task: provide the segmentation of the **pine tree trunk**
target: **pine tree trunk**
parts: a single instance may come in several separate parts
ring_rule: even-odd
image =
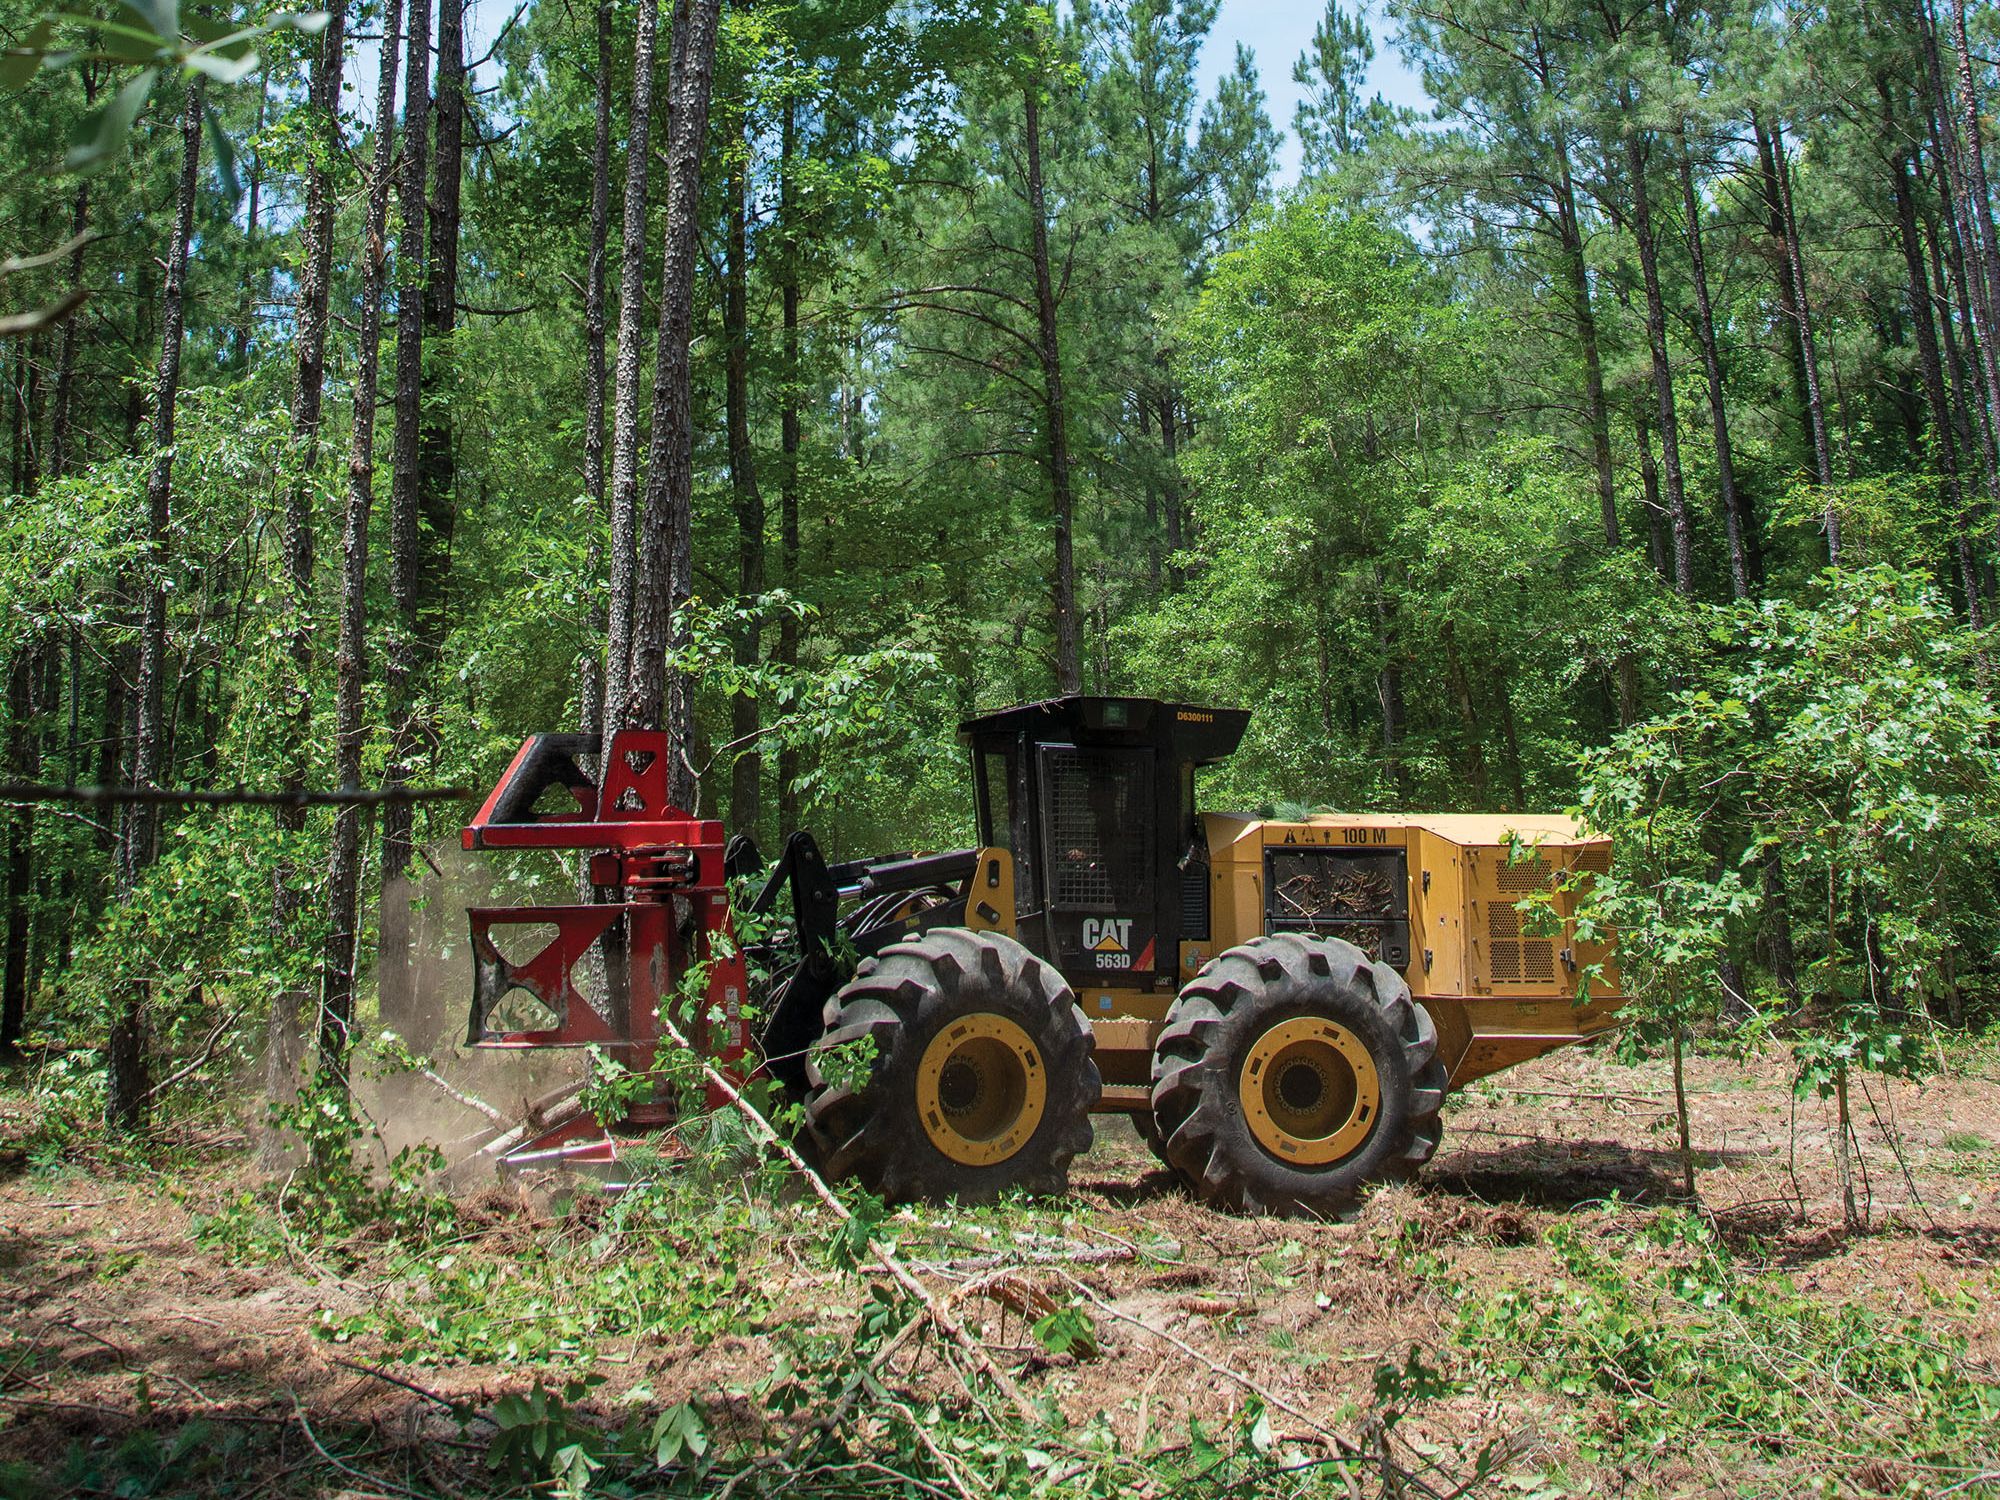
[[[466,117],[464,35],[465,0],[438,0],[436,87],[431,113],[434,133],[432,192],[427,204],[428,237],[427,282],[423,299],[423,352],[419,370],[420,389],[417,455],[417,672],[413,690],[419,697],[435,666],[449,630],[452,551],[456,532],[455,341],[459,295],[463,154]]]
[[[322,417],[334,226],[338,205],[329,168],[345,151],[339,115],[344,59],[346,13],[344,4],[335,4],[311,69],[308,102],[316,132],[307,158],[305,207],[301,223],[302,256],[296,304],[295,365],[292,411],[295,439],[305,451],[302,466],[309,471],[316,455]],[[288,491],[288,554],[297,546],[289,536],[301,505],[305,507],[304,545],[311,548],[309,487],[300,483]]]
[[[151,347],[156,343],[158,332],[155,320],[157,305],[154,283],[155,256],[140,255],[133,269],[135,319],[136,333],[132,343],[135,348]],[[136,457],[142,453],[146,411],[146,389],[141,381],[129,380],[125,384],[126,393],[123,413],[124,451]]]
[[[1833,1091],[1836,1105],[1835,1159],[1837,1184],[1840,1192],[1844,1227],[1850,1231],[1857,1231],[1864,1227],[1857,1196],[1852,1153],[1853,1132],[1849,1094],[1850,1081],[1847,1066],[1843,1063],[1836,1067]]]
[[[1692,597],[1694,587],[1691,519],[1687,508],[1679,445],[1678,423],[1667,340],[1666,319],[1646,174],[1646,153],[1636,128],[1630,128],[1625,141],[1625,155],[1630,181],[1633,228],[1640,261],[1646,304],[1646,319],[1661,450],[1661,472],[1670,531],[1672,587],[1683,597]],[[1629,89],[1623,102],[1629,118],[1631,107]]]
[[[1982,455],[1989,494],[2000,498],[2000,439],[1990,418],[2000,386],[2000,352],[1996,352],[1988,332],[1995,327],[1993,291],[1979,270],[1973,214],[1970,207],[1961,150],[1951,120],[1953,111],[1941,64],[1936,25],[1927,2],[1916,8],[1926,80],[1925,116],[1932,157],[1937,166],[1943,241],[1972,376],[1957,360],[1949,314],[1943,317],[1946,353],[1950,357],[1955,401],[1970,415],[1960,415],[1961,426],[1976,434],[1967,446],[1976,446]],[[1966,386],[1973,387],[1972,400],[1966,400]],[[1937,277],[1942,288],[1947,278]]]
[[[21,340],[16,343],[13,357],[14,370],[9,378],[6,402],[10,433],[9,456],[9,494],[26,493],[27,483],[30,421],[25,391],[29,358],[29,341]]]
[[[396,351],[391,485],[388,524],[390,592],[396,608],[384,655],[384,677],[391,734],[383,782],[392,787],[408,784],[414,751],[425,578],[419,487],[426,316],[430,98],[430,0],[406,0],[405,97],[398,189]],[[413,855],[413,806],[393,801],[382,808],[381,891],[377,976],[378,996],[384,1025],[400,1030],[407,1027],[411,1003],[409,957],[411,901],[407,875]]]
[[[1785,254],[1791,281],[1805,381],[1807,417],[1818,484],[1829,490],[1833,483],[1830,451],[1819,379],[1810,299],[1791,188],[1789,163],[1781,124],[1774,122],[1769,133],[1779,201],[1782,212]],[[1829,562],[1838,567],[1841,560],[1840,520],[1836,506],[1830,500],[1824,519]]]
[[[1975,337],[1962,274],[1962,265],[1956,257],[1946,262],[1939,242],[1951,231],[1926,219],[1922,227],[1926,254],[1933,285],[1934,308],[1954,432],[1962,454],[1977,451],[1987,495],[2000,494],[2000,451],[1996,449],[1989,426],[1980,418],[1979,377],[1975,365],[1960,349],[1957,330],[1962,327],[1968,340]]]
[[[1679,136],[1679,164],[1691,274],[1696,306],[1695,331],[1702,350],[1712,424],[1719,501],[1725,523],[1729,551],[1732,593],[1738,601],[1750,598],[1759,570],[1755,553],[1754,527],[1746,502],[1736,487],[1732,447],[1702,238],[1700,206],[1695,190],[1684,125]]]
[[[321,438],[336,198],[329,168],[345,150],[339,115],[345,44],[345,0],[333,5],[311,72],[307,102],[315,133],[308,153],[294,344],[295,362],[292,406],[295,473],[286,489],[282,550],[288,600],[285,665],[280,700],[280,782],[287,791],[305,787],[308,771],[314,672],[313,586],[315,566],[314,487]],[[294,850],[306,823],[304,808],[279,808],[280,852],[274,866],[272,928],[275,947],[286,952],[305,898]],[[296,1016],[304,1007],[304,996],[295,994],[275,1010]]]
[[[1647,523],[1649,560],[1661,578],[1671,584],[1671,569],[1663,519],[1665,513],[1660,494],[1659,469],[1653,453],[1650,421],[1643,398],[1635,396],[1633,406],[1634,435],[1640,458],[1642,502]]]
[[[1067,696],[1081,690],[1079,625],[1077,621],[1073,548],[1074,505],[1063,372],[1048,235],[1047,209],[1042,167],[1039,80],[1031,81],[1024,90],[1024,123],[1027,205],[1030,219],[1032,264],[1036,290],[1037,351],[1043,377],[1044,435],[1051,497],[1055,555],[1052,583],[1055,631],[1057,691]],[[1172,427],[1171,408],[1162,411],[1166,426]],[[1176,545],[1170,523],[1169,546]]]
[[[641,348],[652,102],[655,78],[658,0],[639,0],[633,59],[633,79],[621,231],[620,297],[613,400],[612,465],[608,536],[609,564],[603,722],[605,754],[617,729],[627,722],[625,696],[632,662],[631,637],[637,554]]]
[[[58,357],[49,427],[47,477],[56,481],[68,474],[79,455],[75,451],[73,428],[78,348],[81,335],[80,320],[74,317],[64,321],[59,336]],[[89,226],[89,183],[87,179],[78,184],[74,200],[70,230],[73,240],[82,238]],[[83,290],[85,245],[78,244],[69,257],[69,283],[72,291]]]
[[[463,154],[466,117],[464,39],[465,0],[438,0],[437,55],[434,115],[435,156],[428,219],[428,282],[424,299],[425,355],[421,371],[423,394],[419,436],[418,509],[423,528],[420,568],[421,652],[426,671],[435,662],[445,629],[451,551],[455,534],[456,459],[453,397],[457,370],[454,349],[459,290]]]
[[[1954,32],[1960,126],[1963,132],[1961,160],[1966,182],[1966,198],[1971,210],[1973,237],[1979,249],[1981,273],[1995,312],[2000,314],[2000,235],[1996,235],[1972,63],[1967,31],[1965,0],[1954,0],[1952,11]],[[1994,429],[2000,433],[2000,374],[1989,378],[1989,408]]]
[[[1961,161],[1969,223],[1969,241],[1978,247],[1978,275],[1973,279],[1985,286],[1985,320],[1976,337],[1985,381],[1987,426],[1996,445],[2000,445],[2000,234],[1996,234],[1966,27],[1965,0],[1955,0],[1953,9],[1960,119],[1963,134]],[[1996,541],[2000,541],[2000,514],[1996,514]],[[2000,493],[1994,494],[1996,506],[2000,506]]]
[[[1749,113],[1758,154],[1760,196],[1765,208],[1765,228],[1785,343],[1785,356],[1792,389],[1792,404],[1806,464],[1812,461],[1804,350],[1799,337],[1799,320],[1786,233],[1782,194],[1778,186],[1777,166],[1771,138],[1756,109]]]
[[[1577,337],[1584,364],[1586,405],[1591,438],[1593,465],[1607,547],[1615,552],[1621,545],[1621,531],[1617,507],[1608,409],[1599,340],[1579,223],[1570,157],[1565,136],[1558,130],[1554,141],[1557,161],[1558,217],[1563,265]]]
[[[682,670],[667,671],[667,654],[685,639],[684,609],[691,592],[693,437],[690,349],[695,279],[699,255],[700,175],[707,136],[720,0],[686,0],[684,24],[675,42],[666,214],[652,440],[639,564],[633,592],[631,662],[622,717],[616,723],[662,725],[670,739],[669,795],[677,806],[694,808],[697,789],[692,762],[694,721],[691,679]]]
[[[144,607],[136,694],[138,710],[133,757],[133,783],[144,788],[157,785],[166,748],[162,722],[167,670],[167,573],[170,563],[175,429],[183,352],[187,277],[201,146],[203,85],[199,77],[188,84],[181,120],[181,156],[175,199],[175,218],[161,297],[161,344],[154,384],[153,458],[148,472]],[[137,976],[126,983],[124,1006],[107,1042],[107,1121],[115,1129],[134,1130],[145,1123],[149,1092],[144,1026],[151,979]],[[156,851],[159,809],[137,802],[128,807],[123,865],[117,885],[120,901],[129,901]]]
[[[64,887],[72,881],[76,861],[65,851],[53,860],[35,857],[36,909],[29,945],[29,965],[26,988],[29,997],[39,993],[42,979],[53,968],[60,973],[65,932],[74,925],[67,910]],[[50,764],[57,754],[55,714],[66,698],[64,635],[52,629],[42,638],[40,651],[44,672],[37,699],[40,714],[33,742],[35,778],[50,779]]]
[[[358,789],[366,734],[364,700],[367,672],[366,605],[370,515],[374,499],[374,439],[384,287],[387,278],[386,229],[393,160],[397,54],[402,22],[402,0],[388,0],[377,89],[376,137],[368,179],[361,261],[363,270],[344,526],[336,666],[335,783],[341,789]],[[349,804],[336,811],[329,862],[327,939],[322,961],[317,1070],[322,1087],[345,1091],[355,1006],[363,809]]]
[[[1143,533],[1145,541],[1147,590],[1150,597],[1157,598],[1161,591],[1163,546],[1161,484],[1158,476],[1148,473],[1141,477],[1145,516]],[[1152,392],[1142,388],[1133,393],[1132,415],[1142,445],[1154,436],[1155,426],[1152,411]]]
[[[1696,1195],[1695,1163],[1691,1145],[1691,1124],[1684,1068],[1684,1027],[1676,1020],[1671,1031],[1671,1064],[1677,1131],[1677,1140],[1682,1173],[1684,1195],[1692,1200]]]
[[[248,374],[250,334],[257,315],[258,278],[255,272],[263,177],[261,151],[255,144],[261,140],[266,127],[269,99],[269,79],[260,75],[257,113],[254,126],[253,147],[249,166],[243,247],[243,255],[249,273],[243,277],[238,312],[232,334],[232,369],[239,375]]]
[[[730,219],[724,272],[725,402],[729,464],[736,522],[739,606],[747,608],[764,592],[766,506],[759,484],[749,422],[748,216],[750,211],[745,162],[753,143],[746,134],[744,154],[733,167],[730,183]],[[734,745],[729,816],[735,830],[753,833],[760,819],[762,756],[756,742],[761,725],[757,696],[741,691],[731,697],[731,740]],[[734,659],[739,669],[749,670],[757,664],[761,633],[755,618],[742,621],[735,630]]]
[[[1954,555],[1965,594],[1968,621],[1976,632],[1984,628],[1980,581],[1972,547],[1968,499],[1961,484],[1958,450],[1945,386],[1938,337],[1933,321],[1934,306],[1918,233],[1908,152],[1898,148],[1891,161],[1891,186],[1897,214],[1898,236],[1908,280],[1911,312],[1919,354],[1919,376],[1947,508],[1954,519]],[[1886,109],[1888,103],[1886,85],[1879,85]]]
[[[1488,775],[1479,717],[1474,708],[1470,683],[1456,642],[1454,622],[1447,618],[1438,627],[1445,653],[1447,684],[1458,713],[1463,740],[1464,772],[1475,809],[1484,811],[1489,807]]]
[[[438,0],[436,96],[431,111],[435,143],[428,221],[427,283],[423,299],[424,343],[419,372],[420,389],[417,465],[417,508],[419,520],[417,599],[418,690],[437,661],[448,626],[451,561],[456,519],[456,462],[454,412],[456,316],[458,312],[464,131],[466,116],[463,20],[466,0]]]
[[[1167,557],[1166,572],[1169,587],[1177,589],[1185,582],[1184,570],[1176,559],[1185,546],[1184,525],[1184,498],[1178,464],[1179,440],[1176,417],[1177,400],[1170,381],[1158,394],[1157,409],[1164,469],[1161,487]]]
[[[783,383],[780,416],[780,560],[783,583],[795,601],[798,597],[800,548],[798,482],[801,442],[800,403],[800,291],[794,191],[797,146],[796,103],[788,96],[783,106],[780,140],[780,220],[782,233],[781,304]],[[788,737],[779,752],[777,764],[778,833],[781,842],[797,829],[799,810],[796,786],[801,770],[799,751]],[[780,617],[775,661],[788,673],[797,669],[800,652],[800,623],[793,609],[787,608]]]
[[[600,529],[605,515],[606,304],[611,132],[612,10],[610,0],[599,0],[596,15],[597,67],[594,96],[594,128],[588,260],[585,287],[585,387],[584,480],[594,519],[591,541],[586,553],[585,576],[594,585],[604,563]],[[579,660],[579,730],[586,735],[601,736],[604,697],[603,664],[596,650],[587,645]],[[580,891],[588,888],[587,877],[580,875]]]
[[[1387,585],[1381,569],[1376,567],[1373,602],[1378,650],[1381,658],[1377,684],[1381,715],[1384,764],[1396,789],[1398,801],[1406,804],[1409,795],[1408,774],[1403,752],[1406,712],[1402,681],[1402,664],[1394,609],[1387,595]]]
[[[129,719],[130,651],[123,643],[115,642],[105,656],[102,710],[96,742],[95,779],[99,785],[127,785],[124,770],[129,742],[127,728]],[[122,878],[124,825],[122,817],[112,817],[101,823],[96,836],[99,850],[112,856],[113,883]],[[109,615],[124,616],[129,570],[121,567],[113,582],[104,606]]]
[[[26,343],[23,349],[26,375],[23,399],[23,423],[27,436],[22,489],[31,493],[45,469],[43,379],[42,372],[46,360],[47,340],[43,333],[35,333]]]
[[[34,877],[33,848],[35,821],[32,803],[11,808],[7,821],[6,903],[4,921],[5,960],[0,960],[0,1058],[15,1057],[24,1032],[29,986],[29,955]],[[22,641],[15,651],[8,676],[7,705],[10,734],[8,768],[19,780],[38,781],[40,772],[35,696],[38,652],[29,641]]]
[[[605,499],[606,318],[610,180],[613,11],[611,0],[600,0],[596,14],[597,73],[594,96],[594,125],[588,259],[585,290],[585,413],[584,458],[585,488],[596,512],[602,515]]]

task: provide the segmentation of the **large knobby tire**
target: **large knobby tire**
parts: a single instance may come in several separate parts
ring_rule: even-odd
[[[1409,1178],[1437,1150],[1446,1074],[1437,1058],[1435,1025],[1399,975],[1342,940],[1273,933],[1231,949],[1215,958],[1184,988],[1168,1015],[1154,1052],[1152,1104],[1163,1156],[1208,1205],[1231,1210],[1330,1217],[1349,1214],[1368,1183]]]
[[[826,1030],[808,1058],[806,1118],[828,1177],[852,1177],[888,1201],[990,1201],[1010,1188],[1051,1195],[1066,1191],[1071,1161],[1093,1143],[1089,1114],[1102,1092],[1091,1029],[1062,976],[1018,943],[1000,935],[946,927],[901,940],[862,963],[853,979],[826,1003]],[[872,1069],[859,1087],[826,1057],[830,1048],[871,1036],[877,1045]]]

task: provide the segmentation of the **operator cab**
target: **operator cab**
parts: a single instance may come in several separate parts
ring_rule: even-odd
[[[1246,710],[1197,707],[1144,698],[1070,696],[1007,709],[962,722],[959,735],[972,751],[980,843],[1013,854],[1017,938],[1056,967],[1072,985],[1176,991],[1181,942],[1209,939],[1209,858],[1194,803],[1194,770],[1227,758],[1238,747],[1250,717]]]

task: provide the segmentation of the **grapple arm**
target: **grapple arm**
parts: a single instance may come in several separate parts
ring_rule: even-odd
[[[692,817],[667,801],[668,741],[657,731],[627,730],[617,736],[599,779],[589,777],[583,766],[599,747],[590,735],[542,734],[527,739],[462,837],[466,849],[536,849],[588,852],[590,881],[611,898],[594,903],[471,909],[469,913],[475,972],[468,1045],[507,1048],[600,1046],[635,1073],[653,1072],[660,1040],[658,1008],[688,1001],[685,1028],[694,1046],[728,1071],[741,1063],[748,1050],[745,968],[730,925],[721,823]],[[573,1122],[510,1153],[510,1159],[604,1159],[610,1148],[602,1130],[579,1131]],[[517,963],[506,957],[494,934],[529,924],[552,926],[556,934],[539,951]],[[509,997],[524,990],[548,1013],[545,1025],[509,1025],[501,1016]],[[673,1102],[662,1090],[630,1111],[633,1124],[661,1124],[672,1118]],[[692,972],[703,974],[700,995],[681,994]]]

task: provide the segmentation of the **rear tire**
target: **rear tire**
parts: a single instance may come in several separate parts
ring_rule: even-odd
[[[1436,1057],[1436,1027],[1397,973],[1342,940],[1272,933],[1229,950],[1204,967],[1171,1008],[1154,1053],[1152,1105],[1163,1156],[1206,1204],[1232,1210],[1327,1217],[1351,1214],[1368,1183],[1409,1178],[1437,1150],[1446,1074]]]
[[[1018,943],[1001,935],[946,927],[901,940],[869,959],[826,1005],[826,1030],[808,1056],[806,1118],[829,1177],[850,1177],[889,1201],[991,1201],[1010,1188],[1055,1195],[1066,1190],[1070,1163],[1093,1143],[1089,1114],[1102,1092],[1091,1029],[1061,976]],[[829,1056],[834,1048],[871,1037],[877,1052],[866,1076],[856,1079]]]

